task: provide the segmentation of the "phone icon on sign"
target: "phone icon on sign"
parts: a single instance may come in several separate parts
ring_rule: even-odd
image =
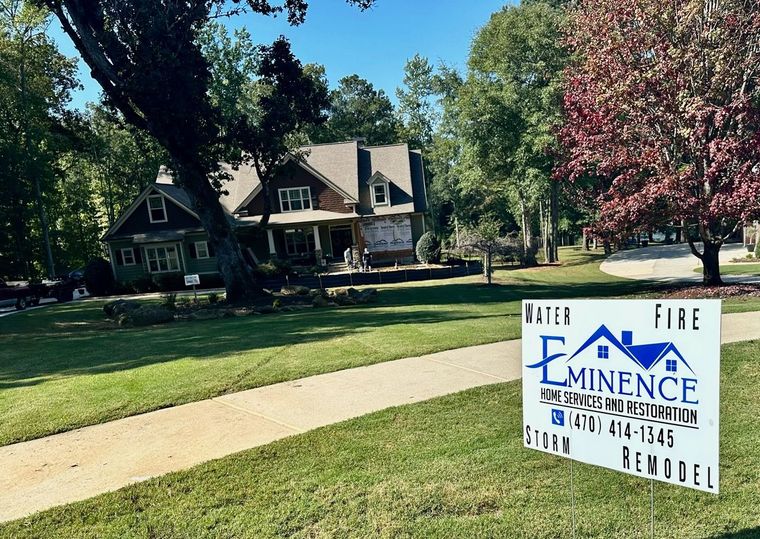
[[[552,425],[564,426],[564,411],[557,409],[552,409],[551,413]]]

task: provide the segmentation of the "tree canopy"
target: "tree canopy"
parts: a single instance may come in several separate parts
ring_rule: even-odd
[[[565,91],[566,123],[561,132],[567,159],[558,174],[590,185],[589,196],[595,196],[599,211],[597,230],[608,237],[624,236],[640,228],[671,223],[683,226],[694,254],[704,262],[704,283],[719,284],[718,250],[735,229],[760,214],[760,162],[760,61],[760,3],[735,0],[705,3],[700,0],[680,0],[664,4],[655,0],[638,0],[630,5],[608,0],[587,0],[571,11],[569,37],[575,60],[568,69]],[[703,242],[702,252],[695,244],[696,239]]]

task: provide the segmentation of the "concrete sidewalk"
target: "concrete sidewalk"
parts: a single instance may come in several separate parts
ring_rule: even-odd
[[[0,521],[16,519],[47,508],[87,498],[140,481],[271,442],[279,439],[390,407],[413,403],[475,387],[514,380],[521,375],[521,341],[514,340],[447,351],[415,358],[409,358],[305,378],[157,411],[0,448]],[[722,343],[760,338],[760,315],[756,313],[723,315]]]

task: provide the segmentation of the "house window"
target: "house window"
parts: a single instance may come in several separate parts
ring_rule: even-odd
[[[148,197],[148,206],[149,218],[151,223],[160,223],[167,222],[165,200],[162,195],[152,195]]]
[[[304,187],[302,188],[296,188],[280,189],[279,191],[280,203],[282,212],[293,212],[307,210],[311,209],[311,195],[309,187]]]
[[[135,265],[136,264],[134,252],[133,248],[122,248],[121,252],[123,264],[127,266]]]
[[[666,371],[672,373],[676,373],[677,371],[677,360],[673,359],[667,359],[666,362]]]
[[[294,229],[296,230],[286,230],[285,235],[286,251],[289,256],[296,256],[311,253],[315,251],[315,242],[313,230]]]
[[[199,242],[195,242],[195,247],[196,255],[198,259],[205,259],[210,258],[209,250],[208,249],[208,245],[206,241],[201,241]]]
[[[178,271],[180,270],[178,252],[176,246],[163,246],[161,247],[150,247],[146,248],[146,254],[148,262],[148,268],[151,273],[160,273]]]
[[[378,206],[384,206],[389,205],[388,184],[384,182],[380,181],[372,184],[372,195],[373,207]]]
[[[606,345],[602,345],[598,346],[598,358],[601,359],[608,359],[609,357],[609,347]]]

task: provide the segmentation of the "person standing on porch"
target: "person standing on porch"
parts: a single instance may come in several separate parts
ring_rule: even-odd
[[[366,246],[362,255],[362,263],[363,271],[366,271],[364,272],[370,271],[371,267],[371,254]]]
[[[353,260],[352,253],[350,245],[344,252],[344,259],[348,270],[352,269],[353,264]]]

